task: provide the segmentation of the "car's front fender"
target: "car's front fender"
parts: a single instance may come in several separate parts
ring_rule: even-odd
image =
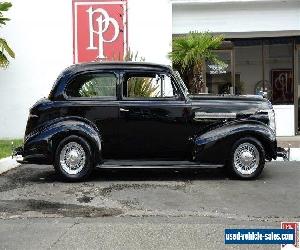
[[[230,155],[231,149],[234,143],[239,139],[243,137],[251,136],[259,140],[262,144],[265,150],[267,160],[270,160],[276,157],[276,151],[277,145],[275,133],[268,126],[263,123],[258,121],[248,120],[239,120],[222,124],[222,125],[214,128],[202,134],[195,137],[194,142],[194,159],[202,163],[219,164],[225,164]]]
[[[28,135],[25,139],[23,156],[25,161],[38,163],[45,164],[52,164],[54,157],[56,149],[60,141],[68,136],[73,135],[80,136],[87,140],[93,150],[96,162],[99,162],[101,159],[101,140],[100,133],[95,125],[85,119],[80,118],[76,117],[63,117],[65,118],[56,119],[47,124],[43,124],[39,129],[37,129]]]

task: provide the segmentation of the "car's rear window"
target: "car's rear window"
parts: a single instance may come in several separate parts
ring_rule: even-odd
[[[72,82],[68,85],[66,93],[69,97],[80,97],[84,98],[105,97],[116,97],[116,92],[117,78],[115,74],[111,73],[94,73],[92,74],[85,74],[77,76]]]

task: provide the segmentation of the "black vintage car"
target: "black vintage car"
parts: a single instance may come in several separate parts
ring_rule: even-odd
[[[229,96],[190,95],[179,74],[167,66],[145,63],[88,63],[69,67],[59,76],[48,98],[40,100],[31,108],[26,129],[23,147],[15,150],[15,155],[22,155],[22,162],[42,164],[53,164],[57,172],[67,179],[78,180],[88,177],[95,166],[100,165],[104,168],[131,167],[150,168],[173,168],[226,167],[231,174],[244,179],[256,178],[262,171],[266,160],[276,159],[278,151],[275,133],[275,118],[271,103],[267,100],[257,96]]]

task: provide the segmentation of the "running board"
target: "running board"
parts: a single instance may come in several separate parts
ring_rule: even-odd
[[[187,161],[164,161],[138,160],[108,160],[98,167],[108,169],[121,169],[126,168],[147,169],[157,168],[172,169],[176,169],[187,168],[191,169],[200,168],[210,168],[208,169],[223,167],[223,165],[218,165],[200,164],[195,162]]]

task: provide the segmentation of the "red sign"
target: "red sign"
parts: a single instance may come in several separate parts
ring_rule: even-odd
[[[74,59],[74,63],[97,61],[118,60],[122,60],[127,49],[127,0],[121,0],[117,1],[111,0],[94,1],[80,0],[73,0],[73,37]]]
[[[299,222],[281,222],[281,228],[284,229],[294,229],[295,231],[295,243],[292,247],[288,245],[282,245],[281,249],[299,249]]]

